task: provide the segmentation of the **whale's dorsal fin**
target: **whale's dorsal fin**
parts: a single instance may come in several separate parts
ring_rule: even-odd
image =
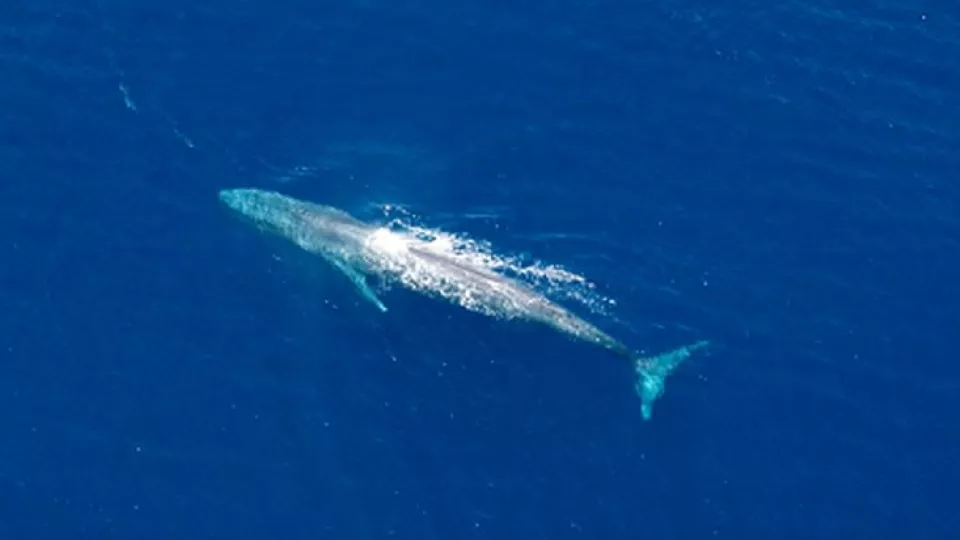
[[[350,279],[357,288],[360,295],[372,303],[382,312],[386,312],[387,308],[375,293],[366,281],[366,276],[342,260],[331,258],[330,262]]]

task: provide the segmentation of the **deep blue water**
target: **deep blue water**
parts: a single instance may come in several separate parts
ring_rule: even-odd
[[[955,538],[960,426],[955,337],[960,326],[960,70],[960,9],[949,3],[623,1],[451,2],[436,0],[128,2],[7,1],[0,11],[0,404],[0,539],[307,538],[356,539]],[[408,204],[425,222],[489,240],[502,252],[521,253],[583,273],[619,303],[614,316],[594,319],[632,346],[658,351],[703,338],[715,344],[673,375],[650,423],[643,423],[627,369],[608,355],[540,329],[493,321],[395,289],[383,296],[391,312],[380,316],[328,268],[301,260],[225,214],[216,191],[241,185],[273,189],[373,218],[372,203]]]

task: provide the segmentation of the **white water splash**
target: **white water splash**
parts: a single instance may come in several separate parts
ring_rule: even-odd
[[[547,264],[518,255],[500,254],[494,252],[489,242],[475,239],[463,234],[453,233],[421,225],[416,215],[402,207],[390,204],[380,204],[379,209],[387,220],[387,228],[410,236],[423,243],[419,247],[460,261],[469,266],[483,268],[520,281],[541,293],[553,298],[574,301],[588,309],[593,314],[608,315],[616,305],[616,301],[599,293],[595,284],[583,276],[556,264]]]

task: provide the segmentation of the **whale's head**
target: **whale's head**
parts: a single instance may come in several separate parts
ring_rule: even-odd
[[[369,227],[341,210],[331,207],[298,200],[276,192],[250,188],[225,189],[219,192],[218,197],[224,205],[262,231],[269,232],[289,238],[305,249],[314,251],[330,245],[341,245],[345,242],[355,241],[368,231]]]
[[[297,210],[301,203],[296,200],[279,193],[252,188],[222,189],[218,195],[221,202],[229,208],[261,229],[271,230],[278,232],[290,225],[291,220],[298,214]]]
[[[219,191],[219,199],[229,208],[249,218],[257,220],[265,218],[275,208],[278,200],[283,197],[276,193],[250,188],[239,188],[237,189],[227,189]]]

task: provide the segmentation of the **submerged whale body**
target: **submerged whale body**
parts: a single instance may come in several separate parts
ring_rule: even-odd
[[[500,274],[415,236],[359,220],[339,209],[295,199],[276,192],[243,188],[223,190],[219,194],[220,200],[262,230],[284,237],[306,251],[320,256],[344,273],[354,284],[361,295],[383,312],[389,310],[366,281],[367,276],[375,276],[387,282],[398,283],[411,290],[450,301],[472,311],[498,318],[524,320],[543,324],[573,338],[600,346],[631,362],[637,378],[634,388],[641,399],[641,414],[646,421],[651,418],[654,401],[663,393],[666,377],[694,351],[708,345],[704,340],[657,356],[647,357],[636,354],[610,335],[519,281]]]

